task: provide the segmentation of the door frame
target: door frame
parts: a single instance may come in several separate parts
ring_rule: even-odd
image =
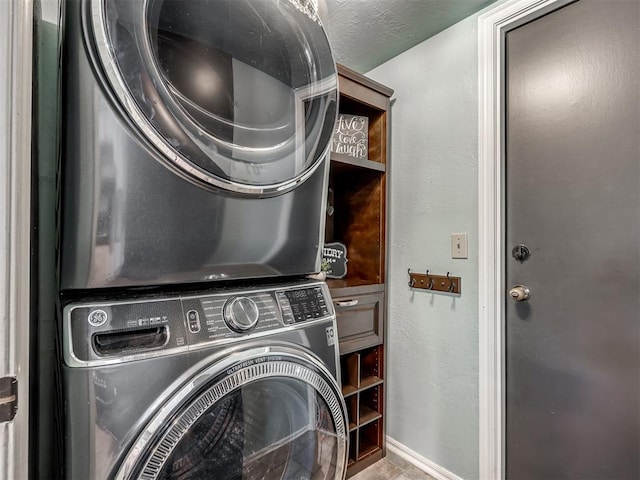
[[[31,133],[33,19],[34,7],[32,0],[0,2],[0,68],[9,74],[0,79],[0,289],[0,376],[11,376],[17,378],[17,411],[13,420],[0,424],[0,478],[28,479],[29,419],[30,290],[31,262]]]
[[[478,125],[478,159],[479,303],[479,479],[503,479],[505,472],[504,438],[505,398],[504,321],[505,317],[504,306],[504,218],[505,100],[504,81],[505,37],[507,32],[576,0],[508,0],[478,17],[478,90],[479,96]]]

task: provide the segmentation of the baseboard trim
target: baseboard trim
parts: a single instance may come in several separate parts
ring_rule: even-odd
[[[437,480],[462,480],[462,478],[458,476],[430,460],[420,455],[406,446],[387,436],[386,438],[388,450],[404,459],[412,464],[416,467],[430,475]]]

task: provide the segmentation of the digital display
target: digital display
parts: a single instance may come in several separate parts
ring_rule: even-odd
[[[310,288],[291,291],[286,291],[285,294],[290,303],[291,309],[295,322],[299,322],[327,316],[328,312],[324,299],[320,290]]]
[[[286,292],[287,296],[291,299],[304,299],[309,297],[313,290],[309,289],[304,289],[306,290],[298,290]]]

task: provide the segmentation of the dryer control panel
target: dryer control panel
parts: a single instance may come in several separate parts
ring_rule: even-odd
[[[78,303],[67,305],[64,310],[64,353],[66,365],[79,366],[115,363],[238,341],[253,337],[259,337],[289,330],[302,329],[310,322],[335,319],[328,288],[323,282],[306,282],[301,284],[259,289],[248,289],[240,291],[222,290],[202,292],[198,294],[122,299],[110,302]]]

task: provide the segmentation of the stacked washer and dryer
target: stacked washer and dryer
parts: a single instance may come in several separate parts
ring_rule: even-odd
[[[320,270],[328,174],[328,150],[337,112],[337,74],[331,50],[313,0],[67,0],[65,4],[63,54],[63,126],[60,217],[60,324],[64,388],[65,442],[65,474],[67,479],[337,479],[345,477],[348,438],[346,412],[340,389],[334,312],[326,283],[306,278]]]

